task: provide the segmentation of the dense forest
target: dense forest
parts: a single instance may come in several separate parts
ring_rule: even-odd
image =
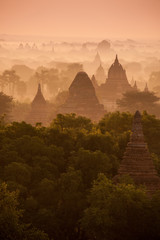
[[[126,176],[116,186],[111,180],[116,174],[125,150],[131,132],[133,115],[127,112],[115,112],[106,114],[98,123],[93,123],[90,119],[72,114],[63,115],[59,114],[47,128],[38,123],[35,127],[24,122],[18,123],[19,122],[5,123],[3,116],[0,121],[0,239],[11,240],[40,240],[52,239],[55,240],[82,240],[96,239],[101,240],[105,239],[112,240],[144,240],[149,239],[156,240],[160,239],[160,193],[155,193],[152,197],[148,197],[144,186],[136,187],[131,179]],[[144,111],[142,117],[144,135],[155,164],[158,174],[160,174],[160,120]]]

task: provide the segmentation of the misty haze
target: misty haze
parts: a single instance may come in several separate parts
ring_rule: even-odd
[[[159,30],[160,18],[160,0],[137,0],[133,1],[123,0],[83,0],[79,1],[71,0],[27,0],[2,0],[0,5],[0,240],[147,240],[160,240],[160,34]]]

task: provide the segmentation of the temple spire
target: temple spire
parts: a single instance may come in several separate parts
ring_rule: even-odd
[[[41,90],[41,85],[42,84],[38,83],[38,93],[39,93],[43,92]]]
[[[138,90],[136,80],[133,87],[135,89],[133,90]]]
[[[134,116],[132,130],[132,134],[130,138],[130,142],[138,144],[140,143],[144,143],[144,137],[142,128],[141,115],[139,111],[137,110]]]
[[[40,104],[41,105],[46,104],[46,101],[42,93],[41,89],[41,85],[39,82],[38,87],[38,89],[36,94],[32,102],[32,105],[39,105]]]
[[[149,91],[147,83],[146,84],[144,90],[144,92],[148,92]]]
[[[116,53],[116,56],[114,64],[119,64],[118,55]]]

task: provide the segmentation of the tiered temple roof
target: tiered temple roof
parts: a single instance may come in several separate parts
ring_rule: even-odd
[[[133,89],[129,83],[127,78],[125,68],[124,70],[122,66],[119,62],[117,54],[114,62],[109,69],[108,74],[108,78],[107,78],[105,83],[100,86],[97,92],[98,96],[102,99],[102,103],[103,103],[105,108],[111,111],[112,111],[116,109],[116,100],[122,98],[123,94],[124,93],[128,91],[132,91]],[[114,108],[113,106],[115,106],[115,109]]]
[[[99,102],[95,92],[95,89],[90,79],[86,73],[84,72],[79,72],[76,76],[71,85],[69,88],[69,95],[65,103],[59,108],[58,112],[63,113],[74,113],[88,117],[94,120],[96,120],[103,116],[104,112],[104,107]]]
[[[123,175],[128,175],[134,180],[135,184],[140,185],[145,185],[147,190],[151,194],[155,192],[156,190],[160,190],[160,177],[158,177],[157,173],[149,152],[148,149],[147,145],[144,140],[144,137],[142,127],[141,118],[141,114],[137,111],[134,116],[132,134],[130,138],[130,140],[128,144],[121,164],[119,169],[118,174],[115,178],[116,179]]]

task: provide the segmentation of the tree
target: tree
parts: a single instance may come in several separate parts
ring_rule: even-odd
[[[153,92],[145,92],[132,91],[124,93],[122,99],[117,100],[117,104],[120,109],[124,111],[129,111],[133,113],[137,110],[142,111],[146,110],[150,113],[152,114],[154,113],[158,114],[159,112],[159,107],[158,102],[160,98],[156,96]]]
[[[123,112],[121,113],[117,111],[117,112],[110,113],[106,114],[105,115],[99,122],[98,124],[98,128],[100,129],[102,133],[105,133],[107,131],[111,133],[118,134],[124,133],[126,131],[130,130],[132,125],[133,115],[131,113],[127,112]]]
[[[37,82],[41,84],[42,90],[42,92],[44,88],[44,84],[45,86],[48,80],[48,69],[46,68],[42,68],[41,71],[37,71],[34,76],[34,77],[37,81]]]
[[[81,221],[82,227],[85,231],[86,235],[89,239],[94,239],[101,240],[105,239],[114,240],[142,240],[151,239],[157,240],[160,236],[160,231],[158,227],[157,227],[160,220],[160,216],[151,212],[154,211],[159,211],[160,198],[156,196],[156,199],[151,199],[146,195],[144,190],[136,187],[131,184],[121,184],[115,185],[102,174],[100,174],[97,179],[94,183],[92,188],[88,199],[89,203],[89,207],[84,211],[84,215]]]
[[[81,71],[82,71],[82,66],[83,68],[82,64],[78,63],[70,63],[69,65],[68,63],[67,69],[62,71],[61,74],[61,76],[60,76],[62,80],[63,85],[62,86],[62,90],[64,90],[68,89],[70,85],[74,79],[77,73]]]
[[[7,84],[9,88],[9,94],[13,96],[14,94],[15,87],[17,83],[18,83],[20,78],[16,73],[14,70],[5,70],[2,75],[3,81],[5,81]]]
[[[27,90],[25,82],[21,81],[19,81],[18,83],[17,81],[16,89],[17,93],[21,98],[25,96]]]
[[[152,88],[156,87],[160,85],[160,71],[158,72],[152,72],[150,76],[149,81],[148,80],[149,87],[153,87]]]
[[[23,211],[18,208],[18,199],[17,201],[18,196],[18,192],[12,191],[14,192],[10,192],[7,190],[7,186],[5,183],[1,183],[3,184],[0,184],[0,239],[3,240],[14,240],[12,239],[21,240],[21,239],[28,240],[35,240],[37,239],[48,240],[48,235],[43,232],[37,229],[32,227],[28,223],[28,225],[21,222],[20,219],[22,216],[22,212]]]
[[[1,91],[3,92],[5,87],[7,84],[7,82],[4,76],[5,75],[0,75],[0,83]]]
[[[144,111],[142,116],[143,130],[146,141],[148,144],[149,149],[151,153],[154,153],[160,156],[160,141],[159,143],[160,135],[160,119],[158,119],[153,115],[148,114],[146,111]]]
[[[82,177],[85,188],[90,188],[92,184],[93,180],[95,180],[97,177],[99,173],[104,173],[106,176],[111,178],[116,172],[117,170],[118,165],[116,159],[115,160],[112,156],[112,159],[110,158],[105,154],[99,151],[97,151],[93,152],[88,150],[81,149],[76,153],[74,153],[70,159],[71,164],[76,170],[80,170],[82,174]]]
[[[92,129],[93,125],[90,119],[82,116],[76,116],[76,114],[72,113],[71,114],[67,114],[63,115],[64,114],[58,114],[56,119],[51,123],[52,128],[53,126],[60,127],[61,130],[70,129],[77,129],[82,130],[80,129],[85,129],[89,131]]]
[[[6,114],[8,115],[11,110],[13,98],[9,96],[8,96],[2,92],[0,92],[0,115]]]

